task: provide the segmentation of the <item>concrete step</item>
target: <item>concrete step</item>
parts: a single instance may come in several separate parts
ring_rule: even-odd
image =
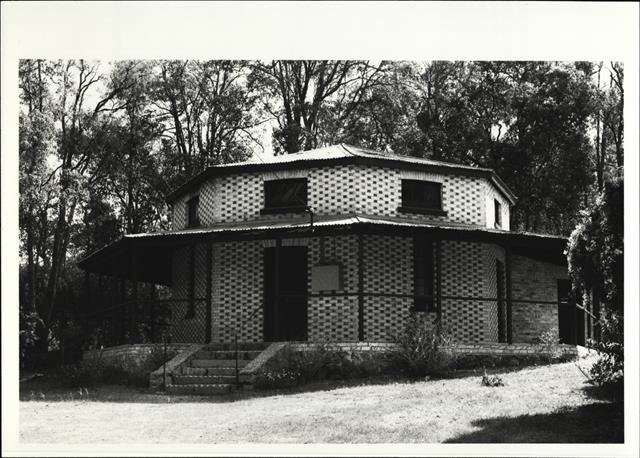
[[[208,376],[186,375],[173,375],[173,385],[206,385],[229,384],[235,384],[236,380],[235,376],[217,376]]]
[[[235,352],[228,350],[215,350],[213,351],[201,351],[197,352],[194,356],[195,359],[231,359],[235,360]],[[238,356],[241,361],[242,359],[251,360],[258,356],[261,352],[261,350],[239,350]]]
[[[213,375],[211,376],[220,375],[235,375],[235,367],[216,367],[210,368],[196,367],[182,366],[179,370],[179,374],[186,375],[195,375],[200,376]]]
[[[250,351],[261,351],[267,348],[271,344],[267,342],[239,342],[238,345],[239,350]],[[203,350],[208,351],[233,351],[235,348],[235,344],[232,342],[227,342],[223,343],[216,343],[206,344],[203,348]]]
[[[180,385],[172,384],[167,386],[167,392],[171,394],[180,395],[210,395],[225,394],[231,392],[234,387],[230,384],[202,384],[200,385],[196,384]]]
[[[190,361],[190,366],[196,368],[215,368],[213,367],[235,368],[236,361],[231,359],[194,359]],[[241,368],[247,365],[251,361],[247,360],[238,360],[238,367]]]

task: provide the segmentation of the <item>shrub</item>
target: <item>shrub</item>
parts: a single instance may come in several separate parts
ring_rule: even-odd
[[[19,346],[21,367],[25,367],[28,350],[35,346],[38,339],[37,331],[37,327],[44,325],[37,313],[33,312],[27,313],[21,308],[19,312]]]
[[[75,364],[69,364],[61,367],[61,374],[71,386],[91,386],[102,383],[141,386],[147,386],[149,382],[149,374],[160,367],[167,361],[171,359],[177,354],[176,350],[167,350],[167,355],[165,360],[163,348],[159,346],[153,346],[147,357],[139,362],[127,359],[122,359],[116,362],[107,363],[102,357],[102,350],[92,351],[88,357]]]
[[[455,355],[451,352],[442,350],[442,345],[452,345],[452,339],[450,334],[442,329],[439,323],[430,324],[415,315],[412,315],[399,335],[393,336],[396,347],[390,351],[388,356],[392,365],[399,370],[409,376],[416,376],[439,375],[448,371],[455,363]]]
[[[254,387],[259,388],[287,388],[297,385],[323,380],[335,380],[359,378],[385,374],[388,370],[389,365],[385,354],[373,354],[366,352],[348,352],[334,348],[328,343],[318,342],[310,345],[305,349],[297,351],[289,345],[284,348],[261,369],[254,380]]]
[[[101,382],[104,378],[106,366],[102,357],[102,351],[97,352],[92,352],[91,356],[75,364],[69,364],[61,366],[60,373],[67,383],[73,386],[91,386]]]
[[[589,371],[590,382],[595,385],[602,387],[610,385],[622,384],[624,377],[624,356],[623,333],[623,321],[621,316],[616,313],[611,313],[602,318],[602,341],[598,342],[593,341],[589,341],[588,346],[598,352],[598,358]]]
[[[481,385],[484,386],[491,387],[495,387],[504,386],[504,382],[503,382],[502,378],[497,375],[488,375],[485,370],[484,374],[481,381]]]

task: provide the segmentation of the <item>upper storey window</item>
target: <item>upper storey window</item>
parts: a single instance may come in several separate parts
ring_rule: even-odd
[[[402,204],[398,211],[413,213],[419,213],[444,215],[447,213],[442,210],[442,184],[437,182],[424,181],[420,180],[402,180]]]
[[[500,202],[496,199],[494,199],[494,215],[495,213],[494,222],[494,226],[497,230],[498,229],[502,228],[502,206]]]
[[[200,226],[199,211],[199,196],[196,196],[187,201],[187,227],[191,228]]]
[[[296,178],[294,179],[285,179],[265,181],[264,184],[265,206],[261,213],[279,213],[302,212],[307,208],[307,178]]]

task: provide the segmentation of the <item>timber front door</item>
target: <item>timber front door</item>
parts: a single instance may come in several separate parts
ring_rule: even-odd
[[[265,341],[297,341],[306,340],[307,330],[307,300],[308,280],[307,247],[296,246],[288,247],[270,247],[264,249],[264,335]]]

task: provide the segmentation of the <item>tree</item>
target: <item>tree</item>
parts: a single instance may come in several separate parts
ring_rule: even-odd
[[[368,94],[370,90],[381,82],[384,64],[374,65],[367,61],[315,61],[307,60],[291,61],[276,60],[269,62],[257,62],[253,64],[253,70],[250,76],[250,86],[256,91],[262,92],[264,109],[278,122],[278,127],[273,134],[275,154],[290,153],[316,148],[321,145],[334,142],[335,138],[340,135],[341,127]]]
[[[251,154],[250,145],[257,142],[250,130],[260,123],[254,115],[254,96],[250,94],[246,86],[247,63],[239,61],[160,61],[154,63],[152,78],[149,85],[149,99],[157,114],[156,121],[163,127],[163,141],[162,152],[165,157],[163,172],[167,175],[169,188],[176,186],[187,178],[203,170],[206,166],[244,160]]]

